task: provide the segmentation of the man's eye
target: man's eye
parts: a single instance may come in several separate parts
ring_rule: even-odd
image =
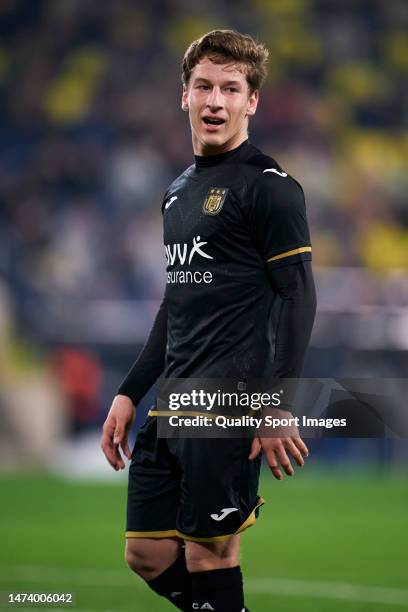
[[[205,90],[209,89],[209,86],[207,85],[200,85],[196,88],[200,89],[204,89]]]
[[[232,87],[228,87],[227,90],[233,92],[237,92],[238,90],[236,88]]]

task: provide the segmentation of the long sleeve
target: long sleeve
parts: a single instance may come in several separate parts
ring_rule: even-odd
[[[267,267],[273,290],[281,297],[281,305],[276,330],[274,365],[274,376],[281,378],[295,378],[301,375],[305,353],[311,336],[316,310],[316,294],[314,280],[310,261],[305,261],[278,269]]]
[[[164,299],[160,307],[147,340],[137,359],[124,379],[118,389],[117,393],[128,396],[132,401],[136,406],[146,393],[155,382],[162,372],[164,368],[167,342],[167,307]]]
[[[251,223],[253,239],[264,259],[272,289],[279,298],[280,306],[278,314],[271,322],[271,330],[275,335],[274,358],[271,376],[271,380],[264,382],[271,388],[278,390],[283,388],[282,407],[292,409],[292,402],[296,386],[296,380],[301,374],[305,354],[312,330],[316,309],[316,295],[311,263],[312,249],[306,211],[304,193],[299,183],[280,169],[272,172],[266,169],[258,179],[253,188]]]

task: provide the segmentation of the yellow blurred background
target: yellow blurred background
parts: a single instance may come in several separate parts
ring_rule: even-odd
[[[164,251],[162,247],[160,202],[168,183],[193,161],[188,121],[180,106],[180,60],[188,42],[212,28],[233,28],[253,35],[270,47],[269,77],[262,92],[259,110],[250,127],[250,140],[274,158],[303,184],[311,230],[318,299],[318,313],[303,376],[308,377],[405,377],[408,363],[408,257],[407,154],[408,4],[404,1],[251,0],[231,2],[166,0],[144,3],[134,0],[102,1],[3,0],[0,4],[0,416],[0,466],[26,465],[65,470],[72,445],[84,439],[84,453],[97,472],[108,473],[101,457],[96,458],[99,429],[117,387],[144,342],[164,288]],[[139,410],[140,422],[149,403],[148,397]]]

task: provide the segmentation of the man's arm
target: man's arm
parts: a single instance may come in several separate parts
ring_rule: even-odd
[[[251,224],[254,241],[264,258],[269,279],[273,289],[281,298],[281,306],[276,327],[274,362],[272,376],[272,384],[276,383],[276,379],[294,379],[300,376],[305,353],[310,337],[316,309],[316,296],[311,264],[311,245],[303,191],[300,185],[285,173],[275,173],[264,172],[255,184],[252,194],[252,205]],[[286,451],[290,452],[299,466],[304,466],[304,459],[308,454],[308,449],[300,437],[297,426],[274,430],[275,438],[259,436],[254,439],[249,459],[254,459],[262,449],[274,476],[278,479],[282,479],[281,466],[288,475],[293,475],[294,471]],[[290,407],[290,403],[282,408],[273,410],[275,418],[289,418],[293,415],[285,409]]]
[[[118,395],[123,395],[129,397],[136,406],[160,375],[164,369],[167,340],[167,308],[165,300],[163,300],[160,307],[147,340],[137,359],[124,379],[118,389]]]
[[[124,469],[125,465],[120,452],[120,447],[125,455],[130,460],[131,454],[128,443],[128,434],[135,418],[135,407],[162,372],[164,368],[167,340],[167,307],[164,299],[156,316],[156,317],[147,341],[137,359],[121,384],[115,397],[103,427],[101,447],[109,463],[115,470]]]
[[[275,385],[277,379],[294,379],[300,377],[305,354],[312,330],[316,309],[316,295],[312,269],[310,260],[276,269],[272,268],[268,270],[273,290],[280,296],[282,301],[276,328],[275,353],[274,366],[272,377]],[[260,436],[254,440],[250,456],[252,460],[263,449],[272,472],[277,479],[282,480],[282,475],[279,463],[288,475],[293,475],[294,471],[286,451],[290,452],[299,466],[303,467],[304,463],[303,456],[307,456],[308,452],[307,448],[299,436],[299,433],[295,425],[274,430],[274,438]],[[292,418],[290,400],[288,405],[284,403],[280,409],[272,409],[271,413],[274,418]],[[294,390],[283,384],[286,396]],[[265,409],[264,414],[270,412]]]
[[[268,272],[273,291],[280,296],[281,304],[276,327],[275,348],[272,379],[295,379],[300,377],[307,347],[310,339],[316,312],[316,293],[311,261],[302,261],[295,264],[278,268],[268,267]],[[291,409],[290,393],[294,390],[288,388],[286,408]]]

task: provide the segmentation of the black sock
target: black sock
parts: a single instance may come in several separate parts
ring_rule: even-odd
[[[242,575],[239,565],[238,567],[191,573],[192,585],[192,606],[191,610],[205,610],[219,612],[245,612],[244,601]]]
[[[157,577],[147,582],[149,587],[158,594],[168,599],[174,606],[180,610],[190,610],[191,602],[191,575],[187,572],[184,550],[174,563]]]

